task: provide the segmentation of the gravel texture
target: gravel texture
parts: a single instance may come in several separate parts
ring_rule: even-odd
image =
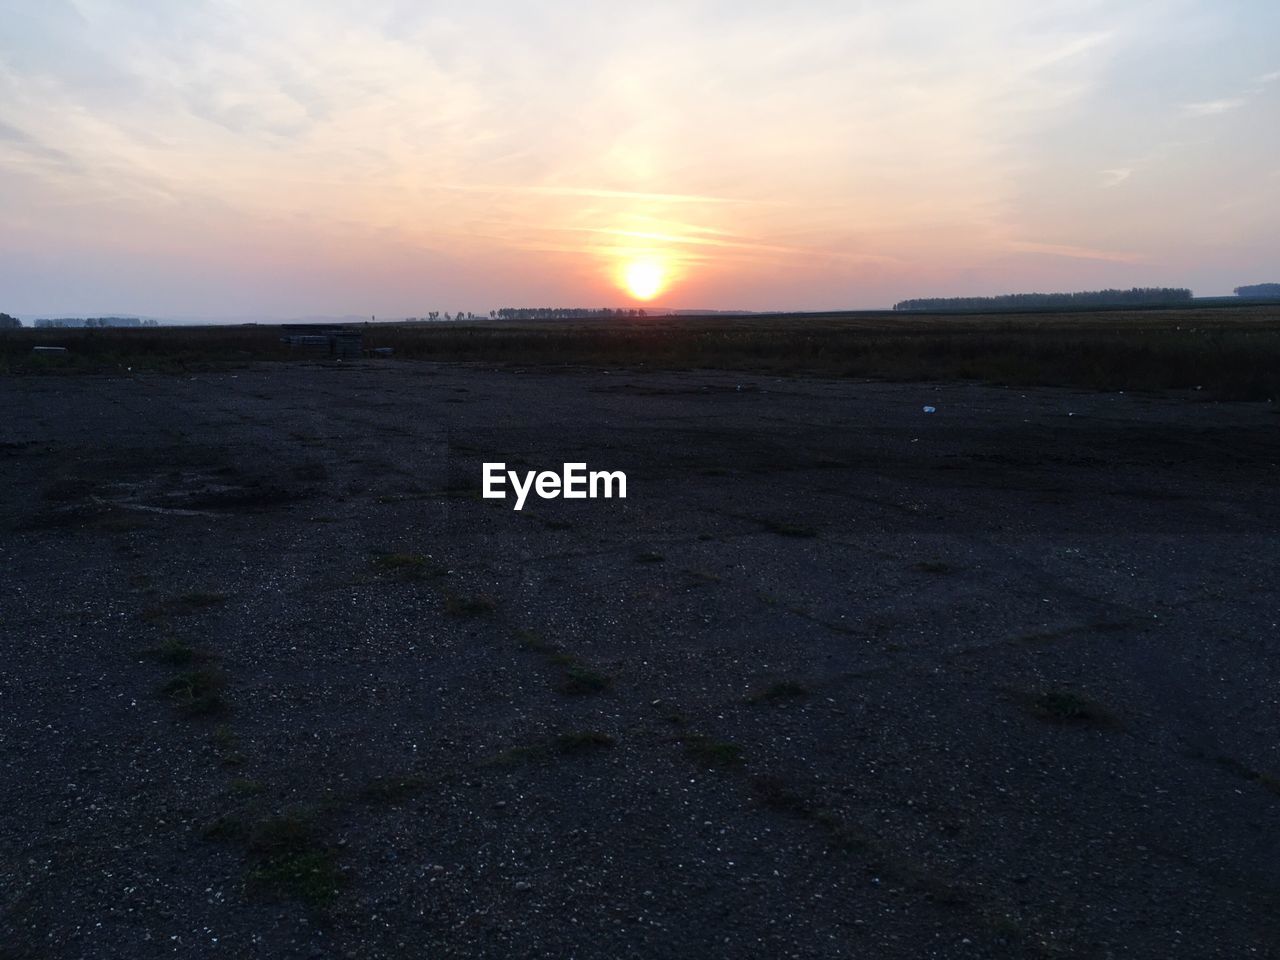
[[[282,364],[195,375],[0,378],[3,590],[0,599],[0,958],[429,957],[678,958],[1273,957],[1280,942],[1279,418],[1273,406],[1069,391],[768,378],[724,373],[511,369],[372,361],[338,365]],[[478,496],[482,461],[556,471],[565,460],[628,473],[627,500],[530,501],[523,511]]]

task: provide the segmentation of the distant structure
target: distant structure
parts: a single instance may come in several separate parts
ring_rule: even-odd
[[[283,329],[287,332],[280,340],[289,346],[291,352],[300,352],[340,359],[361,357],[363,349],[363,333],[358,327],[340,326],[326,326],[310,324],[284,324]]]
[[[1280,299],[1280,283],[1265,283],[1259,284],[1242,286],[1235,288],[1234,292],[1238,297],[1254,299]]]
[[[21,320],[5,313],[0,313],[0,329],[17,329],[23,326]]]
[[[1192,290],[1184,288],[1133,288],[1128,290],[1113,289],[1071,293],[1041,293],[1015,294],[987,297],[912,299],[899,302],[892,307],[896,311],[947,311],[1072,309],[1086,307],[1114,307],[1171,305],[1192,301]]]

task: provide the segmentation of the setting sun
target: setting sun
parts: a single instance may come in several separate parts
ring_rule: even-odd
[[[625,286],[632,296],[640,300],[650,300],[663,290],[666,284],[666,271],[660,263],[652,260],[638,260],[627,264],[624,271]]]

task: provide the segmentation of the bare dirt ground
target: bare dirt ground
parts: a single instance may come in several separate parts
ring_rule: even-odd
[[[566,371],[366,362],[343,365],[263,365],[193,376],[0,378],[3,589],[0,593],[0,957],[22,957],[1263,957],[1280,955],[1279,418],[1274,406],[1070,391],[789,379],[709,372]],[[477,496],[485,460],[545,470],[573,460],[628,473],[627,501],[533,501],[521,512]]]

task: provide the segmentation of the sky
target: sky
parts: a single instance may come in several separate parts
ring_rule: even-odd
[[[513,306],[644,306],[750,310],[876,308],[910,297],[1170,285],[1221,296],[1241,284],[1280,280],[1280,5],[1273,0],[793,0],[406,2],[395,0],[0,0],[0,311],[26,317],[125,314],[175,318],[399,317]]]

